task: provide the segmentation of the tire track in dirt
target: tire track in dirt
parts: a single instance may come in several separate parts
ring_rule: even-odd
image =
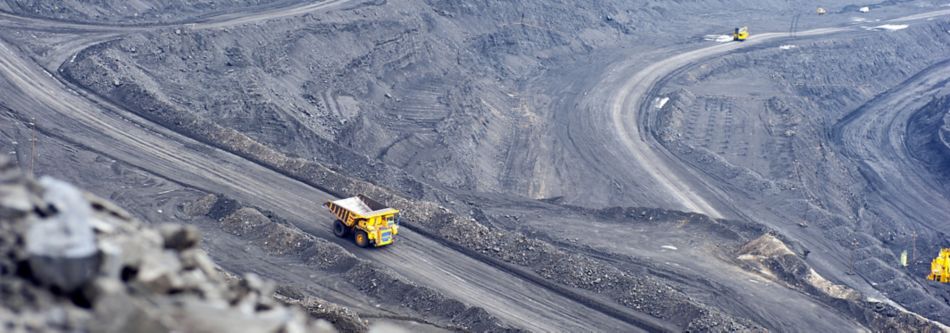
[[[743,43],[725,43],[681,53],[652,64],[632,75],[621,84],[607,102],[601,112],[610,112],[608,117],[599,116],[598,119],[605,119],[612,125],[608,130],[614,134],[620,145],[637,165],[637,171],[644,173],[652,179],[652,185],[647,188],[660,190],[684,207],[688,211],[701,213],[717,218],[724,218],[722,207],[710,202],[698,190],[691,187],[687,181],[692,175],[677,174],[668,153],[648,134],[652,110],[656,109],[652,102],[656,97],[657,83],[678,69],[707,58],[731,52],[743,47],[758,45],[775,39],[792,36],[788,33],[764,33],[753,36]],[[822,28],[797,33],[799,37],[827,34],[844,31],[848,28]]]
[[[904,140],[908,119],[930,100],[922,97],[937,95],[936,90],[947,86],[950,71],[945,67],[949,65],[945,62],[927,69],[892,90],[878,97],[847,116],[830,131],[834,141],[846,151],[859,166],[868,183],[872,185],[877,193],[891,193],[880,196],[881,201],[889,203],[893,208],[889,212],[895,219],[908,218],[927,222],[935,230],[939,230],[937,221],[947,221],[946,199],[926,181],[907,174],[917,175],[925,173],[912,160],[907,151]],[[653,130],[647,141],[655,144],[659,133],[654,131],[659,123],[656,118],[659,112],[648,102],[658,96],[659,86],[672,75],[666,75],[641,102],[639,114],[645,116],[647,120],[640,120],[639,130]],[[870,287],[870,281],[858,281],[857,285],[849,283],[871,297],[884,300],[895,306],[901,307],[879,291]],[[907,22],[948,15],[950,11],[943,10],[894,19],[889,22]],[[813,256],[809,258],[816,267],[841,267],[839,259]],[[846,27],[799,32],[799,36],[815,36],[853,30]],[[681,160],[687,173],[701,174],[702,166]],[[662,148],[658,150],[672,160],[676,160],[676,156]],[[745,216],[738,207],[730,207],[729,212]],[[921,189],[923,193],[905,193],[907,189]],[[702,61],[696,61],[686,66],[698,66]],[[847,129],[852,122],[861,123],[853,128]],[[767,34],[768,39],[776,38],[775,34]],[[699,182],[703,186],[715,187],[708,183]],[[809,239],[800,240],[814,245]],[[712,187],[711,191],[724,190]],[[708,57],[724,54],[719,52]],[[821,247],[812,245],[813,250]],[[673,76],[679,71],[674,69]],[[720,194],[724,199],[728,196]]]
[[[34,66],[23,61],[16,52],[0,43],[3,56],[0,64],[7,78],[24,96],[10,97],[23,113],[31,105],[46,105],[34,114],[41,114],[42,126],[80,136],[76,140],[82,142],[98,142],[94,148],[110,152],[112,156],[122,156],[131,163],[165,176],[182,179],[198,188],[227,193],[237,193],[249,202],[262,202],[264,207],[273,207],[293,218],[308,222],[314,218],[312,210],[331,196],[225,152],[215,151],[206,157],[180,144],[191,141],[165,129],[158,129],[144,120],[128,121],[107,110],[97,114],[89,113],[102,108],[70,93],[48,73],[39,72]],[[483,262],[464,256],[453,259],[457,253],[447,248],[437,256],[431,254],[442,247],[424,237],[415,238],[413,232],[407,232],[405,246],[386,251],[368,252],[367,256],[382,264],[403,263],[405,266],[393,266],[397,271],[427,281],[457,297],[484,306],[503,318],[541,330],[565,328],[559,320],[597,320],[603,318],[596,311],[584,313],[583,306],[536,311],[532,306],[574,304],[574,299],[563,300],[555,293],[544,295],[555,298],[523,299],[537,293],[514,292],[519,278],[512,278],[512,283],[500,283],[494,279],[510,275],[487,268]],[[636,138],[644,138],[639,127],[628,125],[638,123],[635,117],[624,119],[621,114],[624,108],[645,102],[643,93],[625,95],[614,100],[612,118],[616,120],[614,130],[622,134],[621,139],[639,164],[671,194],[688,206],[717,217],[720,213],[700,196],[684,187],[679,176],[663,174],[664,165],[659,156],[637,144]],[[646,88],[657,81],[664,71],[677,67],[678,62],[666,61],[643,72],[644,84],[633,83],[626,90]],[[287,16],[282,12],[269,12],[225,22],[195,23],[194,28],[220,28],[232,23],[239,24]],[[674,58],[684,64],[699,58],[729,51],[728,46],[702,52],[692,52]],[[420,270],[415,263],[431,257],[444,259],[432,267],[458,269],[458,273],[440,272],[436,270]],[[472,289],[459,291],[454,288],[469,286],[464,278],[475,276],[491,281]],[[319,235],[326,235],[329,231],[317,232],[322,224],[314,223],[307,228]],[[515,302],[507,308],[498,305],[501,298]],[[455,260],[467,258],[472,260],[460,266]],[[299,187],[301,191],[290,191],[284,186]],[[308,11],[298,8],[291,16]],[[750,41],[767,39],[764,34]],[[573,311],[581,311],[575,315],[564,315]],[[327,213],[316,214],[328,219]],[[453,285],[447,281],[463,281]],[[153,161],[155,157],[161,158],[162,162]]]
[[[238,11],[227,13],[213,13],[182,21],[165,23],[115,24],[102,24],[34,17],[28,17],[0,11],[0,26],[19,29],[66,33],[101,33],[105,32],[124,33],[140,32],[173,27],[184,27],[190,29],[202,29],[223,28],[275,19],[301,15],[322,10],[337,8],[355,0],[328,0],[314,3],[306,2],[297,3],[289,6],[275,6],[254,8],[249,11]]]
[[[883,201],[893,206],[895,217],[909,218],[922,223],[934,231],[942,231],[945,226],[942,222],[950,220],[950,212],[945,208],[950,206],[950,201],[933,180],[925,176],[929,173],[918,164],[908,151],[906,145],[907,128],[910,118],[931,101],[931,97],[950,94],[948,87],[950,80],[950,60],[946,60],[920,72],[901,84],[865,104],[843,118],[831,128],[831,137],[833,142],[844,149],[845,154],[861,167],[866,179]]]
[[[677,174],[673,155],[655,140],[655,120],[658,109],[653,103],[654,99],[663,97],[658,95],[659,83],[672,75],[678,70],[687,66],[694,65],[706,59],[778,39],[794,37],[799,38],[833,34],[856,29],[850,26],[813,29],[795,33],[765,33],[753,35],[743,43],[730,42],[681,53],[652,64],[630,76],[610,97],[605,110],[609,110],[611,116],[596,118],[609,120],[612,125],[612,131],[626,150],[639,167],[637,171],[644,172],[652,178],[653,184],[659,187],[688,210],[719,218],[725,217],[721,210],[731,210],[708,201],[715,199],[701,195],[702,186],[693,189],[689,184],[694,183],[702,184],[701,181],[686,182],[701,177],[687,167]],[[892,19],[891,22],[906,22],[929,19],[950,14],[950,10],[940,10]]]
[[[234,155],[216,150],[206,153],[197,152],[185,145],[202,145],[143,120],[127,120],[68,91],[47,73],[23,60],[5,44],[0,44],[0,70],[11,85],[4,102],[9,108],[35,116],[37,125],[47,131],[67,133],[70,138],[130,164],[208,192],[227,193],[240,201],[253,203],[300,223],[298,227],[319,237],[334,239],[327,226],[332,219],[321,207],[321,203],[334,197],[312,187]],[[636,326],[595,310],[558,292],[504,271],[407,230],[402,236],[399,246],[380,251],[361,250],[346,242],[340,241],[356,254],[387,267],[421,284],[429,286],[465,303],[480,306],[509,323],[539,331],[555,331],[567,327],[597,327],[603,330],[636,330]]]
[[[37,125],[50,132],[68,133],[65,137],[136,166],[207,192],[227,193],[244,202],[251,202],[301,223],[300,228],[321,237],[333,239],[323,222],[332,220],[329,214],[320,209],[320,204],[332,196],[269,169],[228,153],[213,149],[203,153],[190,148],[203,145],[171,131],[118,110],[107,102],[88,95],[81,96],[56,80],[52,74],[27,61],[5,43],[0,43],[0,70],[10,87],[5,103],[12,109],[35,116]],[[592,301],[576,299],[562,290],[555,290],[461,253],[407,230],[399,246],[383,251],[353,251],[359,255],[390,268],[420,283],[430,286],[466,303],[480,306],[509,323],[540,331],[555,331],[567,328],[636,331],[643,324],[622,316],[618,319],[590,307]],[[267,14],[262,17],[274,17],[279,15]]]

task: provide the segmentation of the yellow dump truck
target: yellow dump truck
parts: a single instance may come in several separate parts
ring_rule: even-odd
[[[734,32],[732,36],[734,41],[744,41],[750,36],[748,27],[742,27],[740,28],[735,28]]]
[[[927,277],[929,280],[936,281],[943,283],[950,283],[950,248],[942,248],[937,257],[932,261],[931,272]]]
[[[371,245],[378,247],[388,245],[393,243],[398,232],[398,210],[388,207],[363,195],[333,201],[329,201],[324,204],[337,218],[333,226],[334,234],[339,237],[345,237],[352,236],[356,246],[365,247]]]

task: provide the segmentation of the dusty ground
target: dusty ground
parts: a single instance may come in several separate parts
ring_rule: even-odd
[[[800,240],[823,259],[855,253],[859,289],[876,290],[914,311],[936,318],[946,318],[948,311],[941,292],[930,297],[927,283],[919,278],[929,266],[928,254],[919,254],[908,269],[899,268],[897,258],[902,250],[930,252],[946,240],[941,226],[947,218],[945,176],[942,171],[940,144],[927,138],[939,136],[937,124],[917,125],[910,121],[940,102],[933,100],[945,95],[944,49],[950,41],[946,23],[929,23],[894,32],[847,33],[852,43],[834,43],[806,38],[783,47],[775,44],[685,70],[666,87],[677,96],[666,118],[662,141],[684,160],[716,167],[705,169],[721,181],[731,183],[737,193],[745,192],[749,200],[735,201],[736,207],[759,220],[766,220],[765,207],[778,219],[773,225],[784,233]],[[834,56],[859,45],[884,45],[863,51],[861,60]],[[736,68],[734,64],[761,59],[755,68]],[[736,72],[752,80],[735,81]],[[930,166],[914,155],[931,159]],[[915,150],[910,141],[922,142]],[[856,77],[867,84],[854,85]]]
[[[237,1],[189,6],[143,2],[132,12],[116,3],[15,6],[0,3],[1,39],[3,145],[21,166],[65,178],[119,202],[147,220],[166,219],[194,224],[206,232],[205,248],[229,271],[259,273],[298,291],[345,305],[371,320],[389,320],[426,329],[570,331],[719,330],[939,329],[900,308],[947,323],[946,290],[921,280],[929,256],[946,241],[948,132],[945,92],[946,9],[931,1],[887,2],[862,15],[853,2],[833,1],[830,15],[818,17],[810,6],[771,1],[641,4],[618,1],[590,4],[559,2],[328,1],[315,3]],[[329,235],[329,215],[318,206],[323,200],[367,191],[407,211],[408,229],[395,247],[366,252]],[[745,43],[718,43],[716,39],[737,25],[751,25],[754,37]],[[749,243],[774,233],[789,251],[765,251]],[[898,267],[896,257],[905,248],[914,254],[910,268]],[[849,275],[851,263],[866,268]]]

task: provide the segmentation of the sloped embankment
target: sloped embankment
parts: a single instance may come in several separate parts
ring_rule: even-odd
[[[204,215],[218,225],[211,227],[238,237],[243,243],[260,248],[268,255],[293,259],[312,269],[318,270],[341,282],[349,285],[371,299],[373,303],[391,306],[398,314],[409,313],[449,328],[478,332],[516,332],[520,330],[508,326],[482,308],[467,305],[436,290],[407,279],[392,271],[372,262],[356,257],[344,248],[325,239],[316,237],[303,231],[272,213],[246,206],[225,196],[210,194],[196,201],[183,209],[188,215]],[[283,286],[283,290],[292,291],[281,296],[307,307],[318,309],[322,308],[304,293],[293,290],[307,285]],[[348,327],[366,326],[352,320],[339,322],[334,318],[329,318],[333,322]],[[323,312],[319,312],[317,318],[327,315]]]
[[[745,268],[759,273],[769,278],[783,283],[809,294],[847,314],[876,331],[905,332],[945,332],[948,327],[905,310],[895,305],[865,297],[858,292],[846,286],[835,284],[821,276],[800,257],[790,250],[783,241],[770,234],[766,234],[747,243],[737,252],[737,259],[744,264]]]
[[[945,96],[933,100],[919,110],[911,117],[907,126],[907,147],[911,154],[944,182],[946,189],[950,189],[950,96]]]
[[[905,128],[893,129],[899,133],[906,129],[906,146],[896,147],[879,134],[871,134],[849,121],[912,78],[930,67],[945,63],[950,44],[947,22],[934,21],[891,32],[870,31],[850,32],[848,38],[801,39],[792,47],[773,44],[721,57],[683,69],[663,83],[662,92],[672,99],[659,113],[654,132],[661,143],[685,162],[709,176],[710,181],[729,191],[735,206],[792,239],[816,249],[831,246],[835,251],[823,251],[812,265],[836,281],[852,280],[840,267],[846,267],[850,256],[855,256],[860,269],[855,274],[908,309],[944,323],[950,318],[950,308],[943,300],[944,292],[929,288],[918,272],[929,267],[929,260],[911,260],[909,270],[899,266],[899,254],[937,247],[944,236],[925,231],[943,211],[925,206],[895,208],[894,199],[902,197],[899,191],[920,191],[929,189],[899,188],[897,193],[887,189],[867,163],[901,163],[909,167],[920,163],[902,158],[905,148],[917,159],[933,166],[937,176],[945,154],[941,136],[945,109],[939,111],[939,97],[921,112]],[[867,162],[861,152],[898,149],[902,154]],[[860,134],[842,141],[842,126],[851,126]],[[896,122],[883,112],[875,112],[880,123]],[[933,197],[935,205],[945,198]]]

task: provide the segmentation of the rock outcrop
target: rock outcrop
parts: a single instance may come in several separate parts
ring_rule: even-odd
[[[9,160],[0,158],[0,326],[7,332],[294,332],[336,332],[328,320],[313,319],[299,307],[286,305],[274,297],[275,285],[250,273],[231,283],[199,246],[200,236],[195,228],[189,226],[169,225],[152,226],[141,223],[124,210],[59,180],[43,177],[36,181],[22,175]]]

